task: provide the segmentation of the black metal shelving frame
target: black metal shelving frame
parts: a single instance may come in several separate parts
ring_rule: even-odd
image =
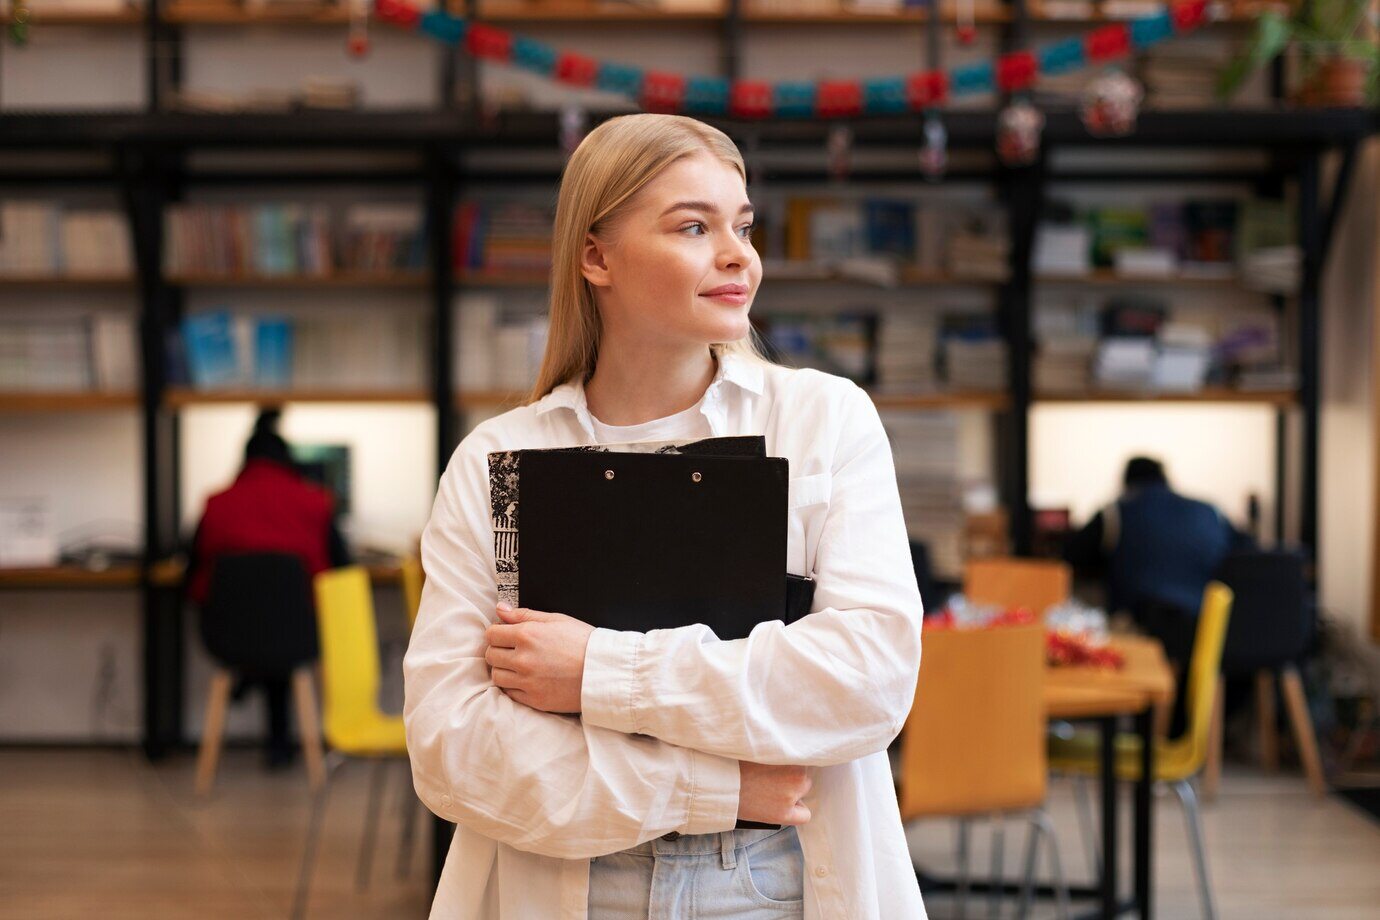
[[[107,183],[120,194],[130,222],[138,277],[143,378],[140,402],[144,453],[144,751],[153,759],[183,747],[183,617],[179,590],[154,582],[148,571],[179,548],[179,412],[166,402],[165,333],[182,314],[183,290],[162,275],[163,210],[199,184],[412,184],[422,187],[430,239],[428,298],[431,331],[429,398],[437,413],[437,472],[443,469],[462,429],[453,380],[453,303],[463,284],[451,265],[451,210],[464,188],[480,183],[555,183],[560,171],[558,115],[547,113],[484,113],[477,107],[479,69],[452,49],[439,46],[441,83],[437,107],[411,111],[210,115],[173,111],[167,102],[181,84],[183,27],[164,21],[161,0],[149,0],[144,25],[147,108],[137,112],[0,114],[0,153],[86,150],[101,155],[109,167],[77,173],[25,163],[0,167],[0,187]],[[1294,478],[1301,544],[1317,549],[1318,458],[1321,340],[1320,291],[1324,265],[1360,143],[1380,126],[1377,112],[1275,108],[1143,113],[1133,136],[1094,139],[1073,112],[1049,112],[1039,161],[1028,168],[1004,169],[994,159],[952,178],[987,182],[1008,213],[1011,238],[1009,278],[998,286],[997,311],[1008,345],[1009,404],[996,414],[999,492],[1010,513],[1013,546],[1019,554],[1030,551],[1028,420],[1036,396],[1031,387],[1031,314],[1035,287],[1030,264],[1035,228],[1052,183],[1069,180],[1177,183],[1254,181],[1259,189],[1295,188],[1303,268],[1298,292],[1300,461]],[[923,139],[920,118],[907,116],[824,122],[747,122],[707,118],[738,140],[748,156],[821,151],[834,124],[848,124],[855,149],[915,153]],[[1121,148],[1251,149],[1267,153],[1259,173],[1116,169],[1089,173],[1055,172],[1051,164],[1058,151],[1086,147]],[[193,153],[305,150],[410,153],[415,167],[329,170],[193,169]],[[991,153],[996,137],[997,111],[955,110],[943,114],[952,148]],[[490,150],[547,154],[551,167],[520,173],[471,165],[466,154]],[[726,76],[739,73],[744,22],[737,0],[730,0],[720,31]],[[1290,407],[1277,407],[1277,534],[1282,532],[1284,499],[1290,488],[1285,437]],[[856,180],[924,183],[916,168],[857,171]],[[1011,22],[1001,26],[1007,46],[1030,29],[1022,0],[1014,0]],[[804,182],[829,180],[821,168],[779,169],[764,174]],[[1330,152],[1341,152],[1341,167],[1324,191],[1322,160]]]

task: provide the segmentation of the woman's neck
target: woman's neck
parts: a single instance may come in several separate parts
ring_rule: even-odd
[[[618,343],[603,341],[595,370],[585,387],[586,399],[590,412],[604,424],[616,426],[636,425],[678,413],[692,407],[699,401],[714,378],[717,368],[716,360],[705,345],[676,350],[625,346]]]

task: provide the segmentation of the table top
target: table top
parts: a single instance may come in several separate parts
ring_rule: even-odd
[[[1138,713],[1152,706],[1157,707],[1172,704],[1175,688],[1174,676],[1160,643],[1154,639],[1132,636],[1120,636],[1112,639],[1111,645],[1124,656],[1125,666],[1118,670],[1080,666],[1051,666],[1047,668],[1044,695],[1049,718],[1090,718]]]
[[[137,565],[120,565],[104,570],[93,570],[75,566],[61,566],[0,569],[0,590],[134,589],[142,585],[142,568]],[[155,563],[149,570],[149,583],[157,587],[172,588],[180,585],[185,575],[185,565],[181,560],[167,559]],[[395,585],[401,583],[401,564],[397,562],[380,562],[365,566],[375,585]]]

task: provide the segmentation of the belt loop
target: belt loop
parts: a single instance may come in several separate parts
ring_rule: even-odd
[[[726,870],[734,869],[736,865],[735,835],[733,831],[725,831],[720,833],[722,868]]]

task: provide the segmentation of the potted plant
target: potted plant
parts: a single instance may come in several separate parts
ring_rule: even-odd
[[[1218,94],[1224,99],[1233,94],[1250,74],[1265,66],[1291,45],[1297,49],[1300,80],[1293,99],[1301,104],[1315,106],[1354,106],[1380,104],[1380,47],[1375,39],[1367,37],[1368,26],[1365,20],[1372,0],[1295,0],[1288,14],[1275,10],[1267,10],[1258,17],[1255,32],[1248,47],[1219,75]]]

